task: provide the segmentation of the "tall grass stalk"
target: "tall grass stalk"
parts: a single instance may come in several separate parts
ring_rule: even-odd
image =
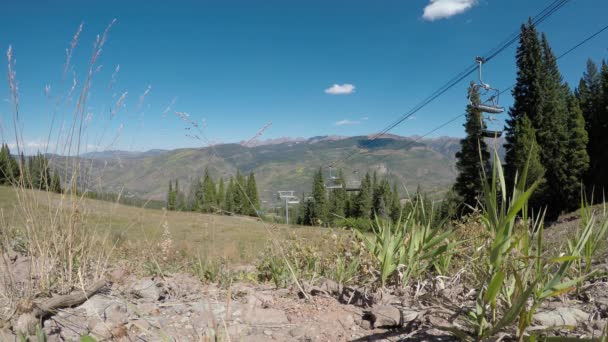
[[[84,140],[86,102],[89,97],[92,78],[98,69],[97,62],[107,38],[108,33],[114,22],[113,20],[101,36],[98,36],[89,62],[88,71],[73,112],[67,135],[63,137],[65,158],[56,158],[52,167],[63,169],[66,174],[64,178],[70,190],[58,195],[33,189],[33,177],[38,176],[29,173],[24,160],[19,161],[19,176],[11,180],[16,197],[15,209],[16,217],[9,222],[2,222],[2,234],[5,240],[1,245],[1,254],[7,253],[10,248],[9,239],[17,239],[22,241],[21,252],[25,253],[29,259],[29,266],[26,284],[15,284],[12,278],[4,278],[10,283],[0,287],[2,290],[23,288],[17,297],[32,297],[37,294],[55,292],[66,293],[74,289],[83,287],[82,280],[93,281],[100,279],[108,266],[110,255],[113,247],[109,242],[106,234],[101,234],[98,229],[100,224],[91,219],[91,213],[84,200],[84,192],[79,190],[81,145]],[[19,94],[14,66],[13,50],[10,46],[7,52],[8,76],[16,151],[18,156],[24,153],[23,124],[20,114]],[[67,51],[67,56],[64,72],[68,70],[72,54],[82,30],[82,24],[78,29]],[[50,167],[50,163],[45,163],[42,175],[46,174]],[[13,232],[6,231],[9,226],[17,227]],[[49,185],[50,180],[43,177],[42,182]],[[65,160],[65,165],[61,165],[61,159]],[[51,134],[52,126],[49,130],[49,141]],[[50,145],[48,140],[45,149]]]

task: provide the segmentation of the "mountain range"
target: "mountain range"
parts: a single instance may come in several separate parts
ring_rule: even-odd
[[[349,137],[337,136],[323,136],[308,138],[284,138],[217,145],[198,148],[187,148],[172,150],[152,150],[144,152],[118,151],[91,152],[81,156],[86,184],[90,190],[106,192],[121,192],[128,196],[159,200],[165,199],[169,181],[178,179],[182,191],[186,192],[194,179],[201,176],[206,168],[216,180],[222,177],[225,181],[239,170],[243,173],[254,172],[262,201],[267,207],[277,202],[277,190],[292,190],[299,194],[310,192],[314,172],[323,167],[325,178],[329,176],[328,166],[333,166],[335,170],[341,169],[344,173],[349,187],[357,187],[366,172],[375,172],[381,177],[389,177],[391,181],[397,183],[402,194],[415,191],[418,186],[430,194],[438,196],[446,191],[456,179],[455,154],[460,149],[459,138],[445,137],[426,139],[393,135],[384,135],[376,140],[374,135]]]

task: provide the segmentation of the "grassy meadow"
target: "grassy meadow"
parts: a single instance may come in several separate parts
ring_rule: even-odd
[[[258,257],[268,247],[270,239],[299,239],[319,244],[328,230],[322,228],[263,223],[258,219],[241,216],[223,216],[190,212],[182,212],[140,208],[104,201],[88,199],[81,199],[79,204],[86,219],[87,229],[96,234],[107,235],[108,240],[117,246],[117,251],[121,251],[123,247],[134,250],[142,246],[155,246],[162,242],[165,222],[168,227],[175,251],[185,257],[200,257],[213,260],[221,259],[233,264],[250,263]],[[25,222],[16,207],[18,202],[15,188],[2,186],[0,190],[0,206],[5,222],[18,230]],[[62,201],[62,195],[45,192],[25,190],[36,199],[38,216],[60,208],[68,208],[71,206]]]

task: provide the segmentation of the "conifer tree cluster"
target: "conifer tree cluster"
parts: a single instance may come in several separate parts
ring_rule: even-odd
[[[57,171],[51,173],[50,162],[47,157],[40,153],[27,158],[22,153],[18,160],[12,155],[7,144],[2,144],[0,151],[0,185],[19,185],[34,189],[54,192],[58,193],[62,193],[61,181]]]
[[[578,87],[575,91],[575,96],[580,105],[583,116],[585,128],[588,134],[588,142],[586,148],[589,158],[589,171],[584,175],[586,185],[588,192],[593,193],[595,199],[601,200],[606,192],[608,192],[608,64],[604,59],[601,63],[601,67],[598,71],[598,65],[591,60],[588,60],[586,70],[581,79]],[[580,122],[576,126],[580,131]]]
[[[299,224],[308,225],[330,225],[345,218],[358,218],[367,220],[376,217],[387,220],[397,221],[400,217],[402,208],[396,182],[391,188],[388,178],[379,179],[375,171],[372,177],[369,173],[365,174],[357,191],[347,192],[345,187],[346,181],[343,171],[339,169],[336,182],[343,186],[336,188],[326,188],[322,167],[313,175],[312,193],[310,197],[306,197],[301,206],[300,214],[297,220]]]
[[[19,165],[16,159],[11,155],[10,150],[7,144],[2,144],[0,151],[0,185],[11,185],[15,183],[19,178],[20,172]]]
[[[516,57],[517,71],[517,81],[512,93],[515,102],[509,110],[505,129],[506,135],[505,177],[509,188],[513,187],[517,175],[528,165],[528,183],[539,181],[540,185],[536,194],[531,200],[532,207],[538,209],[547,208],[547,218],[554,218],[563,212],[572,210],[578,206],[583,189],[605,189],[608,184],[608,91],[608,67],[603,61],[601,72],[591,60],[587,64],[587,69],[574,92],[563,79],[559,70],[556,57],[545,34],[539,34],[531,21],[522,26]],[[480,177],[488,162],[487,147],[479,136],[483,123],[470,105],[467,111],[466,138],[461,141],[461,150],[457,155],[458,178],[454,188],[464,203],[474,206],[481,188]]]
[[[250,173],[246,178],[239,170],[236,175],[230,178],[226,186],[223,177],[216,183],[210,174],[209,170],[205,169],[203,175],[197,178],[192,182],[187,196],[180,191],[178,181],[174,182],[170,181],[167,196],[167,210],[193,211],[207,213],[222,213],[257,216],[256,210],[260,208],[260,202],[254,173]]]
[[[562,212],[575,209],[579,204],[583,179],[589,168],[589,158],[586,148],[588,136],[579,102],[569,87],[563,80],[557,64],[557,59],[550,46],[546,34],[539,35],[533,24],[530,22],[522,26],[519,46],[517,52],[517,64],[518,70],[516,86],[513,90],[514,103],[510,110],[506,130],[506,174],[508,181],[512,185],[518,172],[522,171],[530,158],[530,174],[528,178],[530,182],[538,180],[542,182],[538,192],[532,203],[537,208],[548,208],[548,218],[554,218]]]

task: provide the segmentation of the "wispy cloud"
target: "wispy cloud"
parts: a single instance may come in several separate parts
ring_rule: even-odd
[[[19,149],[26,154],[33,154],[39,152],[46,152],[47,148],[52,148],[55,146],[52,142],[48,144],[42,139],[31,140],[25,141],[19,144]],[[12,142],[8,142],[7,144],[12,153],[17,153],[17,145],[14,141]]]
[[[477,4],[477,0],[430,0],[430,2],[424,9],[423,15],[423,19],[431,21],[448,18],[465,12],[470,9]]]
[[[330,88],[325,89],[325,93],[327,94],[334,95],[345,95],[352,94],[355,90],[355,86],[351,84],[346,83],[341,85],[337,84],[333,84]]]
[[[356,120],[346,119],[341,120],[334,123],[335,126],[341,126],[358,125],[368,120],[368,117],[363,117],[361,118]]]

